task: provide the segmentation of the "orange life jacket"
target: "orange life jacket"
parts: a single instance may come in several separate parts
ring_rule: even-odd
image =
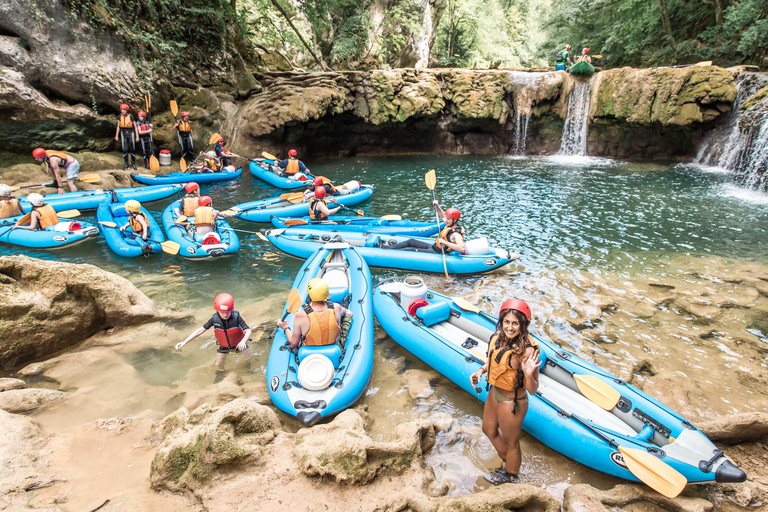
[[[214,212],[213,208],[205,206],[206,207],[199,207],[195,210],[194,214],[195,220],[195,227],[208,226],[215,227],[215,223]]]
[[[48,227],[59,223],[59,220],[57,216],[55,211],[51,205],[44,205],[42,206],[33,208],[33,211],[37,211],[40,216],[40,219],[38,225],[38,229],[42,230]]]
[[[50,157],[56,157],[60,159],[60,167],[65,167],[69,156],[62,152],[53,150],[46,150],[46,160],[50,163]]]
[[[312,220],[324,220],[328,217],[318,209],[319,203],[325,204],[327,207],[327,203],[324,200],[313,197],[309,200],[309,215]]]
[[[317,176],[320,177],[323,181],[323,186],[326,187],[326,191],[329,193],[333,193],[337,192],[337,190],[335,186],[331,183],[331,180],[326,177],[322,176]]]
[[[4,219],[16,216],[21,214],[19,200],[16,198],[6,198],[4,199],[0,199],[0,219]]]
[[[191,132],[191,124],[187,121],[180,121],[178,128],[179,133],[180,132]]]
[[[446,226],[440,233],[440,238],[447,240],[453,243],[449,237],[455,232],[460,234],[460,235],[464,236],[464,228],[457,224],[451,227]],[[439,251],[442,243],[436,240],[435,245]],[[444,249],[446,254],[453,250],[446,245]]]
[[[521,389],[525,389],[525,376],[521,367],[515,368],[511,366],[510,361],[513,356],[517,356],[519,366],[521,363],[521,357],[527,347],[535,347],[538,351],[538,344],[532,345],[530,338],[526,343],[523,352],[518,355],[512,347],[508,346],[496,348],[496,342],[498,339],[498,335],[494,335],[490,340],[488,357],[489,365],[487,381],[489,385],[494,386],[500,389],[516,392]]]
[[[120,114],[119,123],[119,127],[122,129],[132,129],[133,127],[133,118],[131,114]]]
[[[287,164],[285,172],[290,175],[298,173],[300,169],[299,166],[298,160],[294,159],[289,159],[288,163]]]
[[[182,199],[183,214],[189,217],[195,215],[195,211],[199,205],[199,198],[194,196],[189,196]]]
[[[143,233],[144,226],[139,222],[138,217],[141,216],[144,220],[147,226],[147,230],[149,231],[149,224],[148,220],[143,212],[138,212],[140,213],[131,214],[129,220],[129,224],[133,230],[137,233]]]
[[[304,344],[308,346],[324,346],[336,344],[341,331],[340,325],[337,323],[335,309],[331,303],[326,311],[316,312],[309,305],[305,305],[304,309],[310,321],[310,328],[304,337]]]

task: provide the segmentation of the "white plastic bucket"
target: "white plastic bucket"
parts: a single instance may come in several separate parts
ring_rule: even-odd
[[[337,189],[341,195],[345,195],[361,190],[361,182],[354,180],[351,181],[346,183]]]
[[[485,255],[490,254],[490,248],[488,240],[486,237],[479,238],[465,242],[465,255]]]
[[[406,308],[416,299],[423,299],[426,297],[427,287],[422,278],[417,276],[409,276],[404,279],[403,285],[400,291],[400,303],[401,307]]]
[[[333,380],[335,372],[333,364],[329,358],[321,354],[312,354],[303,359],[298,368],[298,381],[303,388],[310,391],[319,391],[327,388]]]
[[[159,154],[159,158],[158,158],[160,166],[170,166],[171,164],[171,156],[170,151],[166,150],[161,150]]]

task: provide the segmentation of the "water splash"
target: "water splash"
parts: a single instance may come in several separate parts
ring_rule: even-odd
[[[592,85],[594,79],[594,75],[589,81],[575,79],[574,87],[570,94],[567,114],[567,118],[564,125],[559,154],[564,155],[572,155],[583,156],[587,154],[588,117]]]
[[[530,115],[522,115],[518,109],[516,117],[515,144],[513,150],[515,155],[525,155],[526,144]]]

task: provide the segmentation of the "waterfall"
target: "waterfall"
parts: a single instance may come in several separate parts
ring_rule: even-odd
[[[574,79],[574,87],[570,94],[567,113],[567,118],[564,125],[559,154],[564,155],[577,155],[582,156],[586,155],[587,145],[588,123],[588,117],[593,77],[588,81]]]
[[[544,89],[543,82],[551,78],[552,73],[536,72],[509,71],[508,75],[513,94],[514,104],[514,108],[516,116],[515,129],[515,138],[512,150],[514,155],[524,155],[526,148],[526,142],[528,135],[528,129],[534,103],[537,101],[537,91]]]
[[[531,116],[522,114],[520,110],[517,110],[516,119],[514,155],[525,155],[526,143],[529,121]]]
[[[422,14],[422,29],[420,33],[413,35],[413,46],[418,58],[414,67],[418,69],[423,68],[427,68],[429,64],[430,47],[434,29],[432,15],[433,17],[431,3],[428,0],[424,2],[424,10]]]

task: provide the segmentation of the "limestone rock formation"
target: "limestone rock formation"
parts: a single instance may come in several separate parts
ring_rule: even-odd
[[[709,512],[714,509],[714,505],[708,501],[700,498],[679,497],[672,499],[663,496],[647,487],[640,485],[621,484],[607,491],[602,491],[586,484],[576,484],[565,490],[563,505],[563,510],[567,512],[589,511],[594,512],[607,512],[622,507],[634,504],[641,506],[644,501],[648,505],[653,504],[663,510],[674,512]]]
[[[124,278],[88,265],[39,260],[25,256],[0,256],[0,332],[4,333],[0,340],[0,367],[12,367],[55,352],[80,341],[103,329],[127,326],[143,322],[156,316],[154,303]]]
[[[0,410],[0,430],[3,434],[0,438],[0,496],[15,492],[35,489],[46,485],[51,479],[45,474],[45,465],[41,458],[39,450],[43,442],[44,436],[40,426],[36,421],[30,418]]]
[[[50,403],[61,399],[65,397],[65,393],[55,390],[35,388],[29,388],[27,389],[16,389],[0,392],[0,409],[5,410],[6,412],[18,414],[31,412],[40,408]]]
[[[755,412],[753,413],[744,413],[720,417],[697,425],[700,430],[714,442],[727,444],[731,445],[736,444],[763,440],[768,442],[768,413],[763,413]]]

